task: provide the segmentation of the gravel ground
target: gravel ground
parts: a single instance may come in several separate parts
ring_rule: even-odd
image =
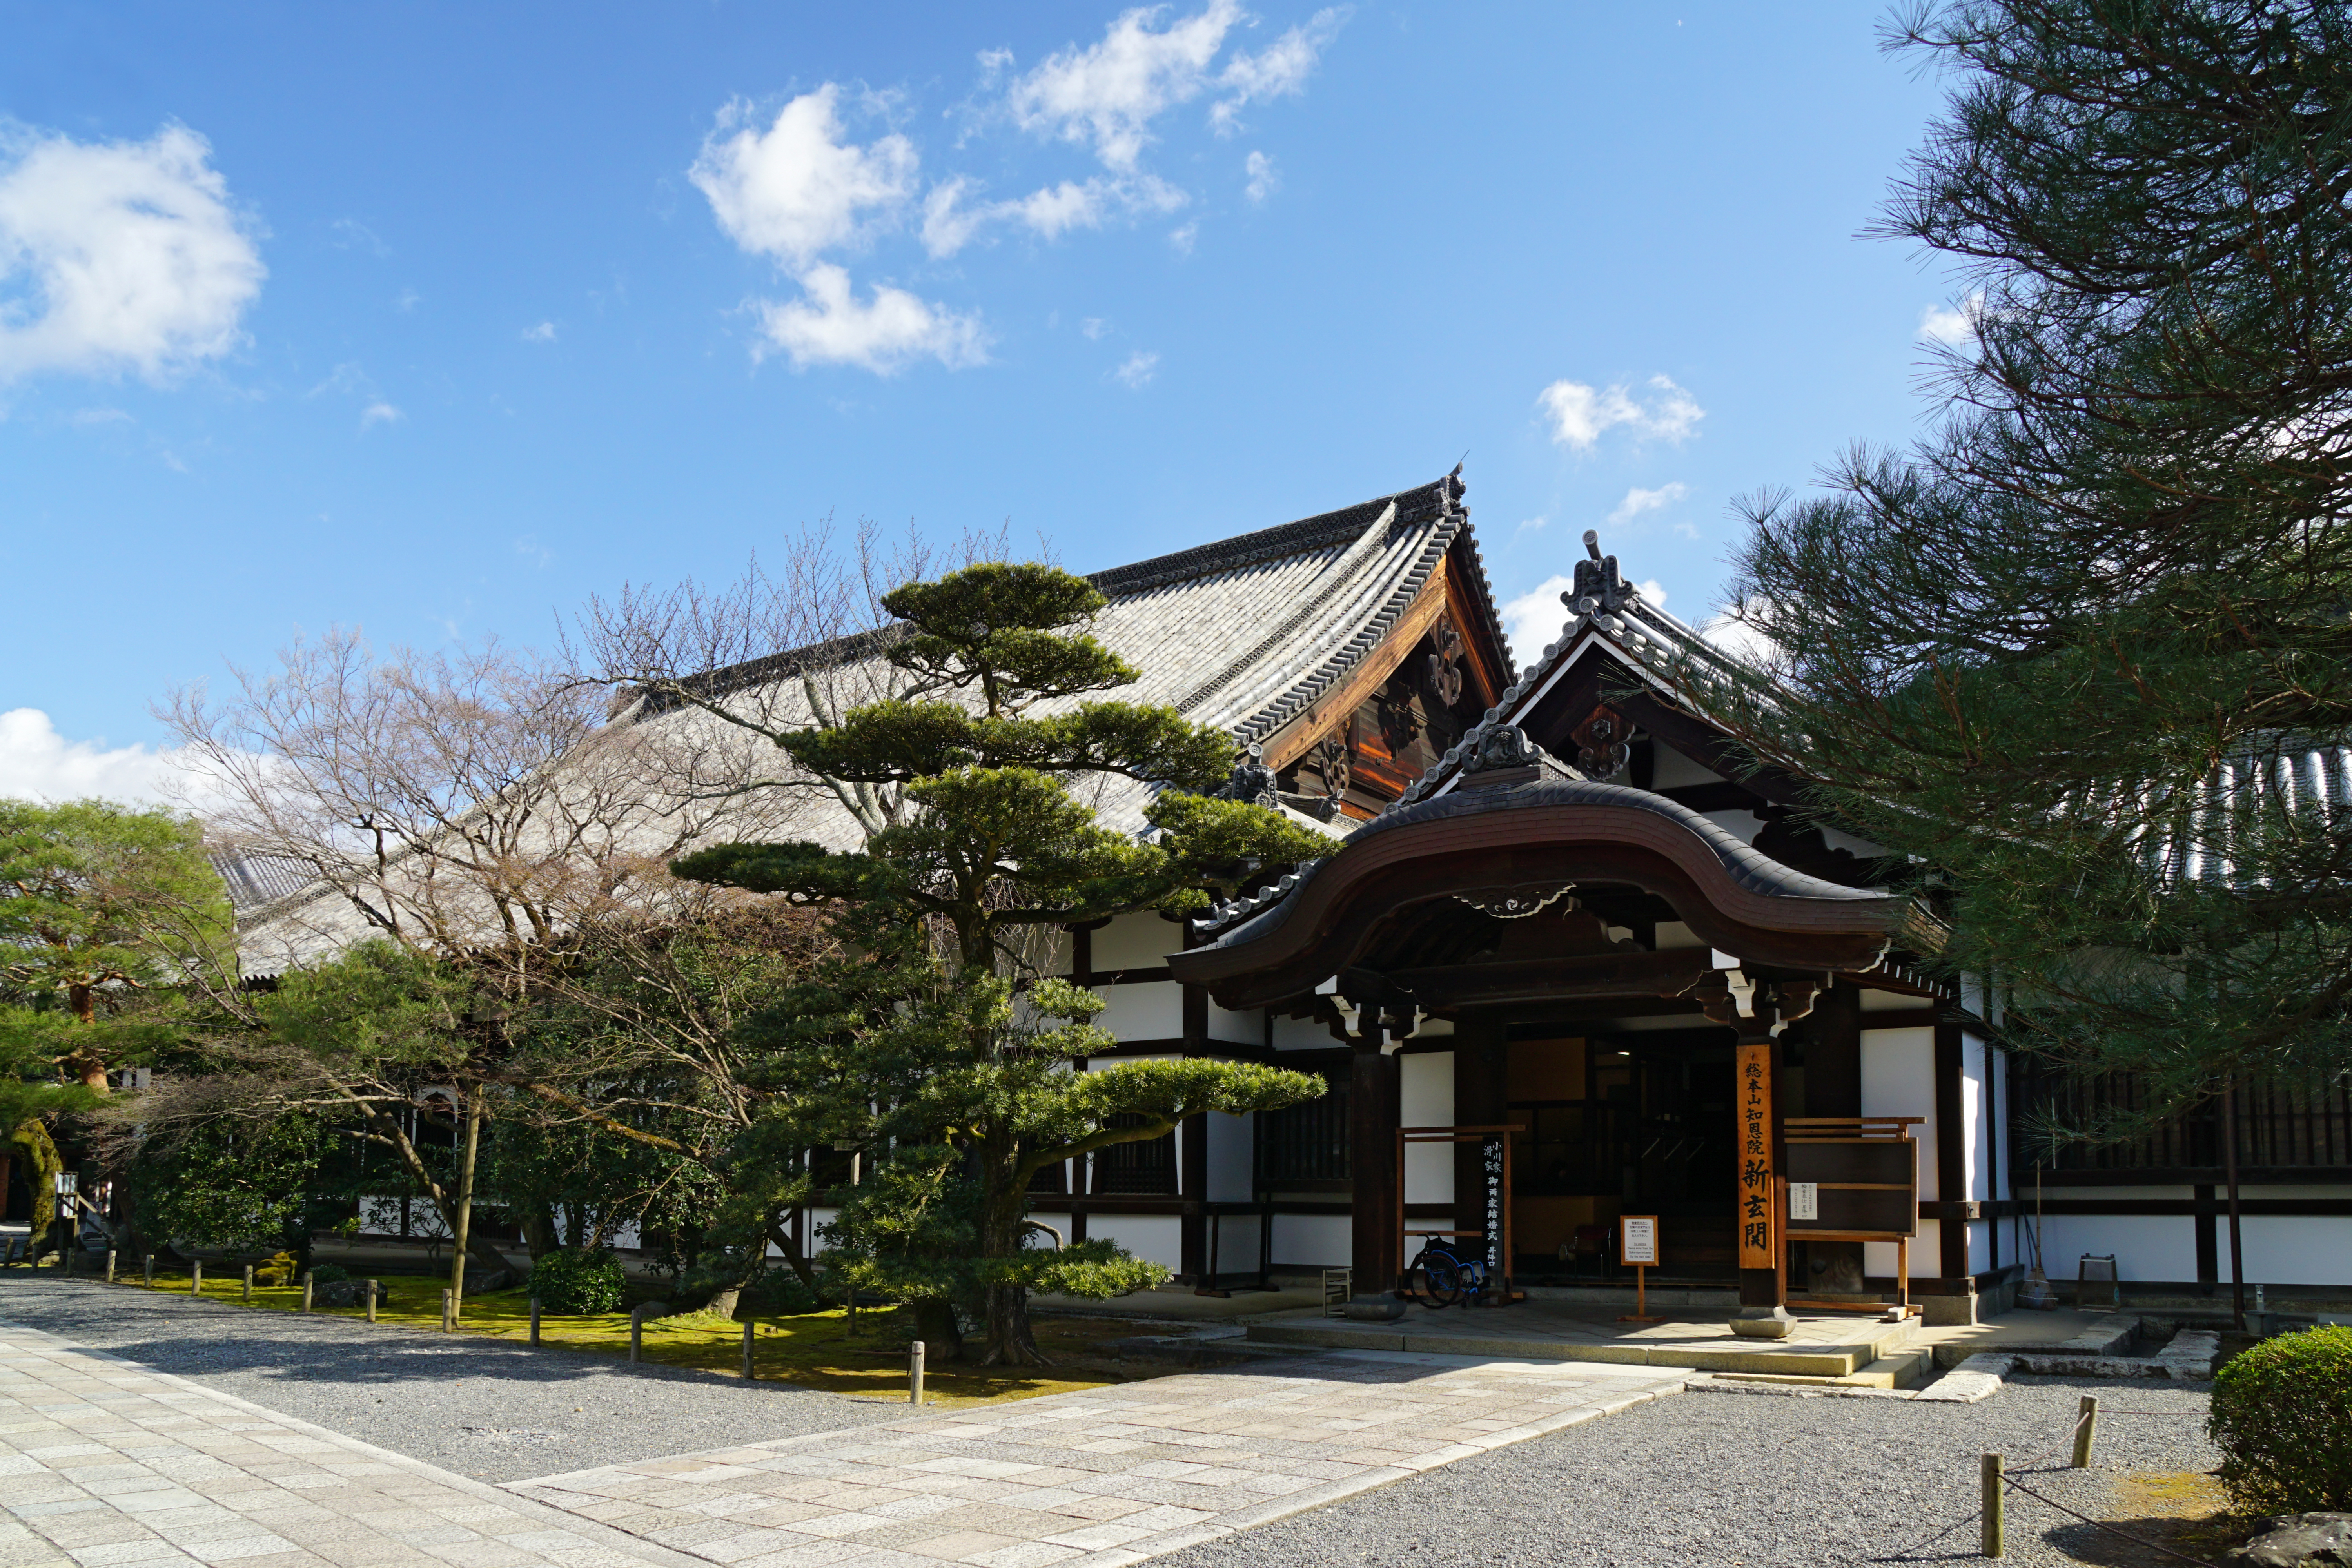
[[[1980,1453],[2002,1451],[2016,1474],[2030,1458],[2066,1443],[2082,1393],[2097,1394],[2102,1410],[2094,1469],[2021,1476],[2027,1484],[2092,1516],[2115,1519],[2144,1534],[2163,1531],[2121,1482],[2126,1472],[2210,1471],[2220,1459],[2203,1437],[2204,1393],[2116,1380],[2015,1380],[1981,1405],[1919,1405],[1903,1401],[1688,1393],[1452,1465],[1334,1506],[1160,1560],[1153,1568],[1313,1568],[1316,1564],[1502,1563],[1646,1568],[1717,1568],[1848,1563],[1980,1561],[1973,1520],[1931,1544],[1922,1539],[1975,1511]],[[2009,1562],[2035,1566],[2092,1562],[2130,1568],[2178,1562],[2101,1533],[2012,1493],[2006,1518]]]
[[[185,1377],[286,1414],[459,1473],[500,1481],[883,1422],[906,1415],[905,1405],[678,1370],[626,1364],[585,1353],[386,1327],[327,1317],[301,1318],[16,1270],[0,1271],[0,1323],[16,1322]]]

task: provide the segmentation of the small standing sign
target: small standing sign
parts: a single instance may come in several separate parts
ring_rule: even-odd
[[[1813,1182],[1791,1181],[1788,1184],[1789,1202],[1789,1218],[1792,1221],[1815,1221],[1820,1218],[1819,1184]]]
[[[1646,1268],[1659,1264],[1657,1221],[1656,1215],[1622,1215],[1619,1220],[1620,1264],[1634,1267],[1637,1276],[1637,1299],[1635,1314],[1619,1318],[1619,1321],[1649,1322],[1660,1321],[1646,1315]]]

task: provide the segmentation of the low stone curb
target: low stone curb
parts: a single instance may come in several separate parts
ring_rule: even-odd
[[[1688,1392],[1764,1394],[1809,1398],[1823,1397],[1901,1400],[1927,1403],[1979,1404],[1998,1393],[2011,1366],[2011,1357],[1978,1353],[1925,1387],[1915,1389],[1885,1389],[1811,1384],[1765,1384],[1708,1376],[1687,1380],[1683,1386]]]

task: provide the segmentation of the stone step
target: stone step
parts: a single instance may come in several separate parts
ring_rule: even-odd
[[[1423,1327],[1420,1320],[1410,1328],[1321,1321],[1252,1323],[1245,1331],[1248,1341],[1265,1344],[1477,1356],[1504,1360],[1554,1361],[1680,1368],[1715,1373],[1750,1373],[1827,1378],[1848,1377],[1892,1358],[1911,1354],[1908,1345],[1918,1331],[1910,1323],[1853,1325],[1860,1332],[1836,1346],[1747,1340],[1736,1348],[1630,1339],[1598,1342],[1553,1338],[1517,1337],[1505,1332],[1458,1333]]]
[[[1932,1352],[1922,1348],[1915,1350],[1907,1349],[1885,1356],[1846,1375],[1814,1375],[1778,1373],[1731,1372],[1716,1373],[1719,1381],[1769,1384],[1780,1385],[1863,1388],[1895,1390],[1916,1388],[1927,1379],[1935,1365]]]

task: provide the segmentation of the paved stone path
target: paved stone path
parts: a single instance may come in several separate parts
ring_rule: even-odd
[[[149,1564],[234,1563],[236,1568],[704,1568],[704,1564],[624,1533],[113,1356],[77,1349],[44,1333],[0,1323],[0,1568],[148,1568]]]
[[[883,1426],[509,1483],[509,1489],[730,1568],[938,1568],[945,1561],[992,1568],[1112,1568],[1273,1521],[1458,1460],[1679,1392],[1686,1372],[1581,1363],[1507,1363],[1443,1355],[1343,1351],[1265,1368],[1193,1374],[908,1419]]]

